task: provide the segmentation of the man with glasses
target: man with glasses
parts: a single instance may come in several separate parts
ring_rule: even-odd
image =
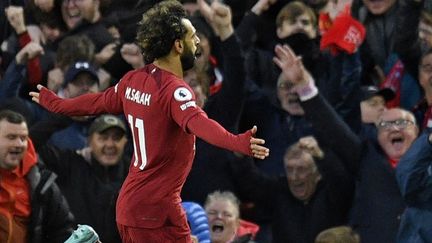
[[[310,120],[317,132],[318,142],[330,145],[343,161],[347,169],[357,178],[357,188],[356,197],[351,214],[351,223],[360,234],[362,241],[370,243],[377,242],[395,242],[401,215],[406,207],[397,184],[394,169],[400,159],[407,151],[418,135],[418,128],[413,114],[403,109],[395,108],[384,111],[376,124],[377,128],[377,141],[371,140],[361,141],[336,114],[333,108],[331,108],[318,92],[311,76],[304,68],[299,57],[295,55],[288,46],[277,46],[275,50],[277,57],[274,62],[283,70],[283,74],[287,80],[291,80],[299,97],[306,116]]]

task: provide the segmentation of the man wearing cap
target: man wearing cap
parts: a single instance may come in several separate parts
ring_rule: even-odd
[[[33,139],[38,153],[47,166],[49,168],[58,174],[58,183],[67,200],[76,219],[76,223],[85,224],[92,226],[104,242],[120,242],[115,220],[115,204],[119,189],[128,172],[129,162],[129,158],[125,155],[124,150],[127,141],[126,134],[126,127],[123,121],[117,117],[112,115],[102,115],[94,120],[89,129],[88,141],[89,147],[80,151],[59,149],[58,147],[45,144],[52,134],[46,129],[39,130],[31,129],[30,134]]]
[[[88,129],[91,121],[86,116],[80,117],[72,117],[72,119],[66,119],[55,115],[51,115],[46,119],[35,124],[37,126],[48,128],[52,130],[56,129],[47,143],[54,145],[59,148],[66,149],[75,149],[73,150],[81,149],[87,146]],[[59,90],[58,95],[65,98],[73,98],[85,94],[99,92],[99,81],[95,67],[91,63],[84,61],[77,61],[71,65],[65,74],[64,82],[62,88]],[[66,137],[69,139],[64,139]]]
[[[59,96],[66,98],[72,98],[87,93],[95,93],[99,91],[98,87],[99,83],[99,80],[96,69],[91,63],[84,61],[78,61],[71,65],[65,74],[65,78],[63,84],[63,88],[59,92]]]
[[[386,108],[386,102],[390,101],[395,97],[395,93],[390,88],[386,88],[380,89],[375,86],[361,86],[362,94],[362,99],[360,104],[361,110],[361,118],[363,123],[370,124],[375,124],[378,120],[379,117]]]
[[[369,86],[362,86],[361,88],[362,96],[360,104],[361,114],[361,119],[362,125],[359,136],[362,138],[372,139],[376,140],[377,132],[375,124],[377,123],[379,118],[386,109],[386,103],[394,99],[395,95],[392,89],[388,88],[384,88],[380,89],[375,86],[371,85]]]

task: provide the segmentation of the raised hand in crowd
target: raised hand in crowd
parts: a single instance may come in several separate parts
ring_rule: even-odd
[[[47,85],[48,89],[49,89],[57,93],[59,91],[63,84],[64,80],[64,75],[63,71],[59,68],[54,68],[48,72]]]
[[[28,44],[18,52],[15,58],[17,64],[26,64],[28,60],[40,55],[44,54],[44,51],[41,45],[35,42],[31,42]]]
[[[34,4],[44,12],[51,12],[49,11],[53,10],[54,6],[55,5],[54,0],[34,0]]]
[[[24,33],[26,30],[25,22],[24,13],[23,7],[19,6],[10,6],[5,9],[5,13],[9,22],[14,29],[15,31],[18,35]]]
[[[26,26],[25,20],[24,11],[23,7],[19,6],[10,6],[5,9],[5,14],[10,24],[18,35],[25,33],[27,31],[30,36],[32,41],[42,44],[46,42],[46,39],[44,35],[38,26],[34,25],[32,25]]]
[[[115,43],[110,43],[106,45],[105,45],[101,51],[99,53],[95,54],[95,58],[96,62],[100,64],[104,64],[109,61],[114,54],[115,54],[117,46],[119,46]]]
[[[288,45],[277,45],[275,48],[275,56],[273,60],[281,69],[284,80],[289,80],[292,84],[297,85],[307,85],[312,78],[308,71],[304,68],[301,57],[297,56],[293,51]]]
[[[318,143],[314,137],[312,136],[307,136],[299,139],[299,144],[300,148],[304,149],[308,152],[315,158],[321,159],[324,157],[324,153],[320,147],[319,147]]]
[[[254,6],[252,7],[251,11],[257,15],[261,15],[261,14],[269,9],[271,5],[275,4],[278,1],[276,0],[258,0]]]
[[[140,50],[139,46],[134,43],[125,43],[121,48],[120,52],[123,59],[135,69],[143,67],[145,65],[143,56]]]
[[[223,41],[229,37],[234,31],[232,24],[232,16],[231,9],[227,5],[223,4],[218,1],[213,1],[212,5],[208,5],[204,0],[197,0],[200,10],[201,14],[205,17],[206,21],[210,24],[214,31],[217,36]]]

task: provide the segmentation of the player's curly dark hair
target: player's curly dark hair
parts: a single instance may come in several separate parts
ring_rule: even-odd
[[[173,0],[166,0],[155,5],[143,14],[143,18],[139,23],[136,40],[142,51],[145,58],[145,63],[150,63],[154,61],[154,59],[166,56],[170,51],[176,39],[182,39],[188,31],[182,23],[182,19],[187,18],[187,15],[183,7],[180,2]]]

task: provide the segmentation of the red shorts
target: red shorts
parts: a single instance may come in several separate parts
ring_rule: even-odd
[[[179,236],[179,228],[174,226],[164,226],[160,228],[151,229],[147,228],[139,228],[133,227],[117,224],[121,238],[123,243],[192,243],[191,235],[181,236],[178,238],[175,236]]]

